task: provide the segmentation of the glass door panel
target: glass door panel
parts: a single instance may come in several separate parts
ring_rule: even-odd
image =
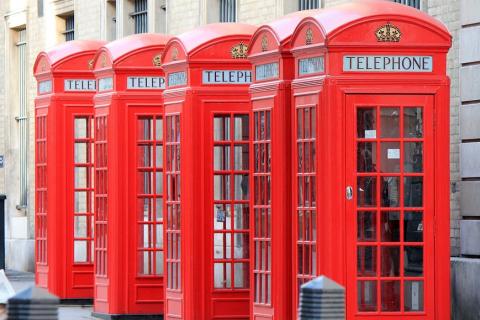
[[[354,142],[347,141],[347,146],[351,145],[355,148],[347,153],[347,168],[353,169],[351,181],[355,183],[355,197],[347,207],[347,219],[353,214],[356,219],[349,219],[356,224],[349,229],[357,231],[355,237],[346,235],[355,243],[348,242],[349,250],[356,248],[349,255],[350,259],[355,257],[356,263],[350,263],[350,268],[356,268],[355,272],[349,272],[349,284],[355,286],[357,294],[350,296],[356,300],[354,313],[363,318],[370,315],[374,318],[381,314],[425,315],[426,288],[424,284],[432,278],[433,270],[425,270],[425,250],[432,248],[433,244],[425,243],[424,224],[426,215],[433,216],[432,210],[425,206],[427,192],[425,182],[424,147],[430,144],[425,137],[427,99],[423,97],[416,103],[414,97],[409,97],[404,104],[401,98],[391,99],[386,96],[371,96],[358,99],[350,105],[354,111],[354,123],[357,128],[346,129],[354,135]]]

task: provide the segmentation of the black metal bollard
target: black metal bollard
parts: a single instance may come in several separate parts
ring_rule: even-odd
[[[0,269],[1,269],[5,270],[5,205],[6,195],[4,194],[0,194]]]
[[[8,313],[8,320],[58,320],[58,308],[59,298],[51,294],[45,289],[33,286],[20,292],[8,300],[8,305],[7,309]]]
[[[302,285],[301,287],[299,301],[299,311],[298,309],[299,320],[345,320],[345,289],[337,283],[330,279],[324,276],[320,276],[311,281]]]

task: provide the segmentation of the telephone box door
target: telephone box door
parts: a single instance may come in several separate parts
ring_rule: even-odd
[[[348,95],[346,101],[346,170],[347,272],[347,314],[350,319],[434,319],[434,197],[433,96],[425,95]]]

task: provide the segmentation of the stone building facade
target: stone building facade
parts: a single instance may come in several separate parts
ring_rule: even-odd
[[[33,271],[34,244],[33,240],[34,232],[34,97],[36,93],[36,83],[32,75],[32,68],[38,52],[66,40],[67,34],[73,32],[74,39],[102,39],[110,41],[136,32],[138,28],[135,21],[136,0],[1,0],[0,13],[4,21],[0,25],[0,156],[4,155],[4,166],[0,168],[0,193],[6,193],[6,246],[7,268]],[[480,177],[480,67],[480,0],[394,0],[405,3],[420,3],[420,9],[444,22],[453,35],[453,44],[448,57],[448,72],[451,79],[451,251],[454,289],[463,287],[469,283],[456,273],[469,272],[477,275],[480,271]],[[265,23],[283,15],[300,9],[302,0],[140,0],[147,4],[145,29],[149,32],[161,32],[175,35],[206,23],[219,22],[222,12],[222,2],[236,5],[232,11],[234,21],[255,24]],[[307,2],[323,8],[344,3],[350,0],[316,0]],[[68,23],[73,21],[74,29],[67,29]],[[462,315],[456,319],[468,320],[468,316]],[[468,298],[478,305],[480,301]]]

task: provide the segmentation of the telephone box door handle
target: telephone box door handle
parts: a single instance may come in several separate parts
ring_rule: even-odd
[[[346,191],[346,199],[348,200],[352,200],[353,196],[353,188],[351,186],[347,186]]]

